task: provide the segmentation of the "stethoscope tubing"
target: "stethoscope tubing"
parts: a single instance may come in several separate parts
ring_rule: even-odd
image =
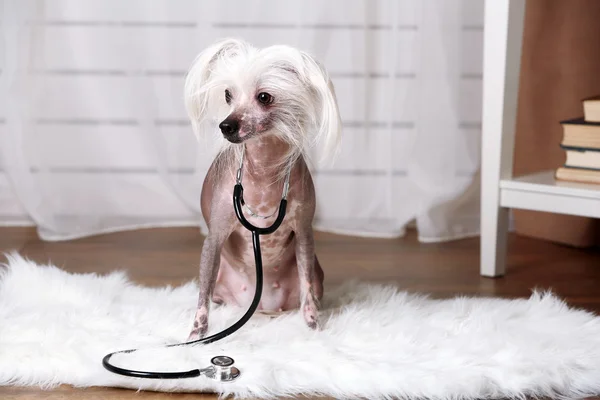
[[[238,219],[241,224],[252,233],[253,248],[254,252],[256,275],[256,284],[255,293],[251,304],[245,314],[236,322],[226,329],[208,337],[188,342],[166,345],[166,348],[192,345],[195,344],[207,344],[215,342],[224,338],[234,333],[247,323],[258,307],[261,298],[263,286],[263,277],[262,258],[260,244],[260,235],[267,235],[276,231],[282,223],[286,213],[287,201],[285,195],[281,200],[277,217],[273,224],[268,227],[263,228],[257,227],[249,222],[245,217],[242,209],[244,204],[243,195],[243,187],[239,181],[234,187],[233,196],[233,203],[235,212]],[[125,368],[118,367],[110,363],[111,357],[116,354],[127,354],[135,352],[140,349],[128,349],[114,352],[106,355],[102,361],[104,368],[111,372],[121,375],[132,377],[151,379],[179,379],[197,377],[201,375],[201,369],[196,369],[185,371],[171,372],[130,370]]]

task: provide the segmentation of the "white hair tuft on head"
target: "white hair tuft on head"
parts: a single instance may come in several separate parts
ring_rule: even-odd
[[[320,154],[318,162],[332,161],[338,153],[341,141],[341,122],[334,87],[325,69],[309,54],[289,46],[279,45],[258,49],[244,41],[236,39],[221,40],[204,50],[194,61],[187,75],[185,85],[185,106],[197,138],[206,129],[216,134],[220,152],[238,158],[243,147],[236,144],[260,135],[272,134],[289,144],[289,151],[281,161],[282,166],[291,166],[300,156],[311,162],[312,150]],[[214,126],[226,118],[240,126],[240,135],[234,139],[226,140]],[[271,102],[262,104],[258,99],[260,93]]]

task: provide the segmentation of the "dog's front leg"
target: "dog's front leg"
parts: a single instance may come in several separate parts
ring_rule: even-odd
[[[316,260],[315,253],[314,239],[311,222],[304,222],[297,228],[296,235],[296,256],[300,287],[300,308],[304,318],[308,326],[313,329],[318,329],[318,299],[315,290],[316,277],[315,264]]]
[[[204,242],[201,255],[199,274],[199,293],[197,309],[193,324],[193,328],[188,338],[188,341],[195,340],[204,337],[207,331],[210,305],[210,301],[215,285],[220,264],[220,256],[221,250],[230,232],[230,224],[225,223],[226,218],[221,218],[218,224],[210,224],[212,225],[208,235]]]

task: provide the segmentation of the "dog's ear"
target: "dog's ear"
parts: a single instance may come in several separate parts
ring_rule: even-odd
[[[233,57],[245,48],[247,44],[241,40],[233,39],[226,39],[217,42],[204,50],[194,60],[187,74],[184,87],[184,95],[185,107],[189,118],[190,118],[195,135],[199,139],[200,126],[205,119],[209,111],[210,101],[210,94],[213,88],[209,83],[213,67],[218,60]]]
[[[316,98],[318,106],[315,110],[318,118],[316,135],[313,143],[320,154],[321,161],[333,161],[338,153],[341,142],[342,129],[342,125],[334,86],[325,68],[308,53],[301,52],[302,60],[302,74],[304,79],[311,87]]]

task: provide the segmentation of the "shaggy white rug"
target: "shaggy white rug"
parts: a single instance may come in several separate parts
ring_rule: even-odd
[[[211,356],[225,354],[233,357],[243,374],[235,383],[218,384],[204,377],[181,380],[160,381],[129,378],[111,374],[102,368],[101,359],[107,352],[134,347],[150,347],[185,340],[193,317],[197,293],[196,283],[190,283],[181,287],[148,288],[135,285],[120,271],[107,276],[70,274],[52,266],[39,266],[14,254],[1,270],[0,285],[0,385],[39,385],[47,388],[60,384],[79,386],[113,386],[164,391],[208,391],[247,397],[268,397],[299,394],[329,395],[338,398],[381,398],[390,397],[442,399],[511,398],[525,396],[578,397],[600,393],[600,317],[570,308],[551,294],[534,293],[530,298],[513,300],[464,298],[434,300],[405,293],[392,286],[352,283],[327,291],[322,314],[323,328],[319,333],[310,331],[296,312],[272,319],[259,315],[240,331],[227,339],[204,347],[149,350],[114,358],[114,364],[136,369],[163,370],[193,369],[208,366]],[[219,330],[234,322],[244,310],[218,306],[211,313],[211,331]]]

